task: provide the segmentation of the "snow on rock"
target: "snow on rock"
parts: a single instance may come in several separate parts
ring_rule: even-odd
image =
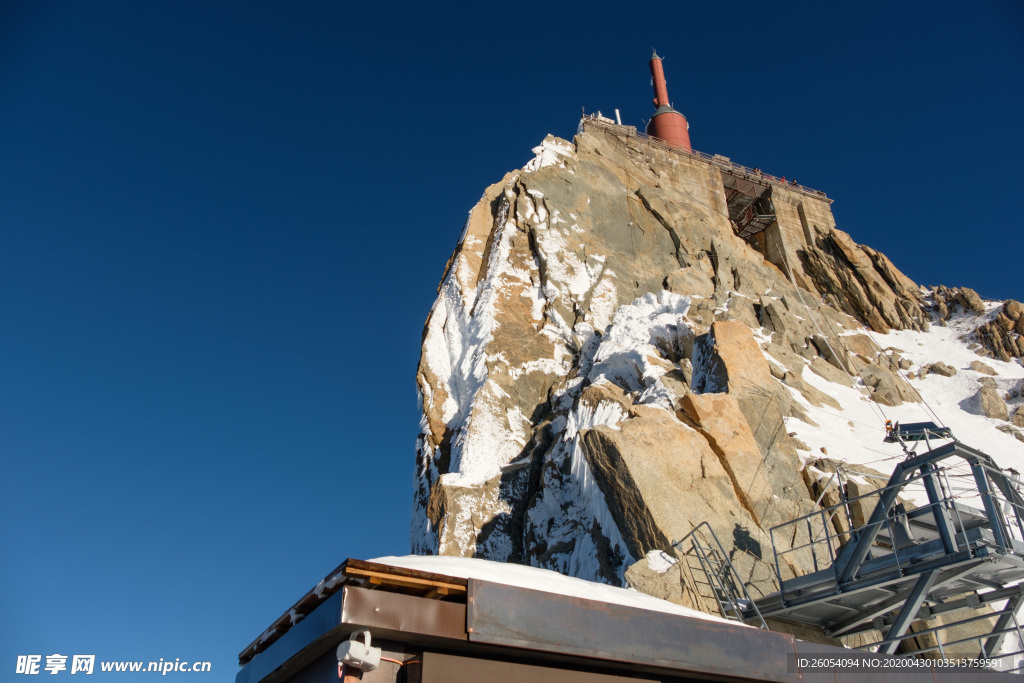
[[[801,376],[807,383],[837,399],[842,407],[841,411],[811,405],[796,392],[794,394],[815,424],[795,418],[787,418],[787,428],[794,432],[799,440],[812,447],[809,456],[822,457],[824,448],[828,457],[887,471],[904,456],[900,445],[883,443],[886,419],[904,423],[932,421],[948,427],[959,440],[992,456],[1002,466],[1024,471],[1024,443],[998,428],[1007,426],[1006,422],[975,414],[964,408],[979,388],[981,378],[987,375],[970,369],[970,364],[979,357],[960,336],[978,324],[974,316],[962,316],[948,326],[932,325],[929,331],[895,330],[886,334],[870,333],[880,349],[894,349],[912,363],[905,374],[916,373],[933,362],[942,361],[957,369],[957,374],[948,377],[933,373],[907,380],[924,401],[892,407],[878,404],[867,398],[863,387],[845,387],[828,381],[805,368]],[[985,362],[998,372],[993,379],[1002,393],[1008,393],[1024,379],[1024,368],[1018,363],[989,359]],[[1019,397],[1008,402],[1012,413],[1022,402]]]
[[[670,348],[683,350],[693,344],[694,334],[685,317],[690,307],[691,299],[663,290],[656,294],[650,293],[617,311],[613,323],[601,340],[589,372],[592,382],[604,377],[631,391],[642,392],[636,402],[660,405],[668,410],[674,410],[671,401],[672,394],[660,380],[670,368],[660,361],[663,355],[659,349]]]
[[[693,335],[684,318],[690,304],[687,298],[664,291],[657,295],[649,294],[618,309],[612,323],[602,336],[592,332],[579,357],[577,377],[553,398],[552,404],[565,412],[552,423],[551,434],[558,439],[544,459],[550,465],[544,469],[541,489],[527,513],[527,533],[533,536],[535,544],[546,549],[562,546],[573,548],[569,553],[542,552],[546,565],[568,574],[593,580],[619,582],[623,571],[633,559],[581,447],[580,434],[601,425],[615,428],[628,417],[623,403],[613,400],[602,400],[599,392],[583,393],[589,387],[606,387],[638,393],[640,402],[656,403],[661,398],[665,408],[671,410],[667,389],[659,381],[666,368],[655,365],[655,359],[661,357],[659,346],[680,349]]]
[[[663,574],[679,561],[675,558],[671,557],[663,551],[659,550],[652,550],[647,553],[646,558],[649,568],[659,574]]]
[[[573,155],[574,149],[572,144],[548,135],[541,144],[532,150],[536,155],[534,159],[527,163],[523,170],[527,172],[532,172],[551,165],[556,165],[565,168],[565,159]]]

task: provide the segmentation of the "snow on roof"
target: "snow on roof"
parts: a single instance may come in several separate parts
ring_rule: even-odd
[[[368,561],[392,566],[412,569],[461,578],[482,580],[527,589],[551,593],[688,617],[734,624],[739,623],[682,606],[627,588],[621,588],[566,576],[550,570],[527,566],[479,559],[447,556],[390,556],[375,558]]]

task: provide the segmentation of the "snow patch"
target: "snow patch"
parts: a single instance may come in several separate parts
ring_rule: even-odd
[[[565,158],[575,155],[575,149],[572,143],[549,136],[544,139],[540,145],[532,149],[536,156],[523,167],[523,171],[529,173],[548,166],[556,165],[565,169]]]
[[[599,551],[594,542],[595,536],[606,539],[609,553],[618,556],[618,580],[633,561],[603,494],[595,479],[580,445],[580,434],[601,424],[616,430],[628,416],[617,401],[602,401],[595,406],[580,399],[583,391],[590,384],[611,383],[638,396],[637,402],[645,402],[671,410],[670,393],[658,379],[667,371],[662,355],[664,349],[680,352],[694,337],[685,317],[690,307],[690,298],[664,291],[649,294],[619,308],[603,335],[586,323],[577,324],[572,333],[579,346],[579,374],[567,383],[551,402],[564,416],[552,426],[559,439],[549,455],[541,491],[528,514],[528,525],[548,547],[564,544],[572,547],[572,552],[553,556],[548,566],[564,573],[606,582],[608,578],[602,570]],[[568,476],[557,474],[567,469]]]
[[[646,553],[646,558],[649,569],[660,574],[666,573],[670,568],[676,564],[678,560],[670,556],[662,550],[653,550]]]

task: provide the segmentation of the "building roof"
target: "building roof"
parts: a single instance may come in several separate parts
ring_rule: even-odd
[[[694,618],[718,621],[726,620],[632,590],[591,582],[539,568],[472,558],[441,556],[411,556],[382,557],[367,561],[348,558],[297,601],[239,654],[239,662],[243,665],[272,644],[326,600],[345,586],[355,586],[434,599],[464,600],[469,579],[484,580],[499,584]]]
[[[837,670],[801,670],[796,664],[799,657],[850,657],[850,650],[801,641],[788,634],[761,630],[703,614],[632,591],[594,584],[533,568],[464,558],[388,557],[369,562],[349,559],[317,585],[241,653],[237,683],[275,683],[324,674],[338,644],[355,631],[371,630],[375,642],[398,644],[403,653],[415,652],[425,680],[446,680],[428,661],[440,657],[458,661],[464,674],[499,662],[518,671],[549,671],[548,680],[561,680],[559,672],[591,672],[578,680],[633,678],[661,680],[695,676],[720,680],[833,681]],[[894,668],[874,672],[875,683],[905,679],[906,669]],[[976,680],[986,680],[995,675],[978,671]]]

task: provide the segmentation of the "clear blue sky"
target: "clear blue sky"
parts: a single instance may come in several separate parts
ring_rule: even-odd
[[[933,3],[508,3],[504,4],[195,2],[8,2],[0,4],[0,450],[4,487],[0,502],[0,678],[13,677],[16,654],[94,653],[101,659],[211,659],[216,681],[234,677],[236,653],[342,559],[406,553],[418,413],[414,381],[422,326],[467,213],[487,185],[525,163],[546,132],[571,139],[581,111],[620,109],[626,122],[640,124],[652,112],[647,61],[653,45],[664,56],[671,98],[690,121],[693,146],[827,191],[840,227],[886,254],[918,283],[972,286],[987,298],[1024,298],[1021,235],[1024,12],[1019,2]]]

